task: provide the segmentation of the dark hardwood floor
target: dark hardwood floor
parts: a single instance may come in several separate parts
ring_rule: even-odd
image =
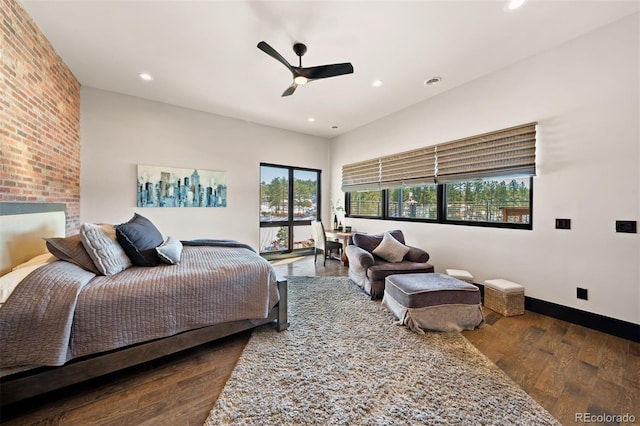
[[[480,329],[462,332],[464,336],[561,422],[566,425],[584,423],[576,420],[576,413],[621,415],[626,414],[635,416],[636,425],[640,422],[640,344],[527,311],[522,316],[504,317],[485,309],[487,323]],[[2,409],[0,421],[3,425],[202,425],[233,369],[251,334],[246,332],[122,372],[116,373]],[[300,259],[284,259],[274,263],[279,275],[346,276],[348,270],[337,261],[328,261],[324,268],[320,260],[314,266],[313,255]]]
[[[581,413],[588,413],[593,416],[629,414],[635,417],[635,422],[604,422],[595,424],[638,424],[640,420],[640,344],[528,311],[524,315],[506,318],[485,308],[487,324],[479,329],[462,332],[464,336],[526,391],[532,397],[565,425],[587,423],[579,421]]]

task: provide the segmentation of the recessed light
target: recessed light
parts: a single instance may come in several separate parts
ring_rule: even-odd
[[[143,73],[139,73],[138,76],[141,80],[147,81],[151,81],[153,80],[153,76],[148,73],[144,72]]]
[[[375,80],[370,84],[374,87],[379,87],[383,85],[383,82],[380,80]]]
[[[317,120],[313,117],[310,117],[306,120],[309,122],[314,122]]]
[[[507,12],[513,11],[520,8],[521,7],[525,4],[527,0],[509,0],[505,6],[504,5],[504,10]]]
[[[330,128],[334,129],[338,129],[338,126],[336,125],[334,125]]]
[[[424,82],[424,85],[428,86],[432,86],[437,84],[441,82],[442,78],[440,77],[434,77],[429,79]]]

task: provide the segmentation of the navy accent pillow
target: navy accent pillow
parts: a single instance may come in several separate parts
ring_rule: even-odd
[[[162,262],[155,249],[164,243],[163,236],[150,220],[136,213],[133,218],[125,223],[115,226],[116,234],[116,238],[133,264],[137,266],[156,266]]]

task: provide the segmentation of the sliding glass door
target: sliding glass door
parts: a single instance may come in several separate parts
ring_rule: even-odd
[[[260,173],[260,253],[283,253],[308,249],[313,246],[311,239],[311,221],[319,218],[320,204],[320,182],[321,170],[270,164],[261,164]]]

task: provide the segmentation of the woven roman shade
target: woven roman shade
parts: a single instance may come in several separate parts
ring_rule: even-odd
[[[434,179],[436,163],[435,150],[434,146],[422,148],[380,158],[380,166],[381,170],[380,179],[380,185],[382,189],[397,187],[416,186],[435,183]]]
[[[396,187],[417,186],[436,183],[449,183],[459,181],[504,176],[535,176],[536,126],[537,122],[527,124],[441,144],[422,148],[346,165],[342,168],[342,188],[343,192],[378,190]]]
[[[351,164],[344,165],[342,169],[342,192],[349,192],[373,190],[380,190],[380,159],[373,159]]]
[[[522,176],[535,176],[535,169],[536,122],[475,136],[437,145],[437,163],[436,182],[443,183],[490,177],[515,175]]]

